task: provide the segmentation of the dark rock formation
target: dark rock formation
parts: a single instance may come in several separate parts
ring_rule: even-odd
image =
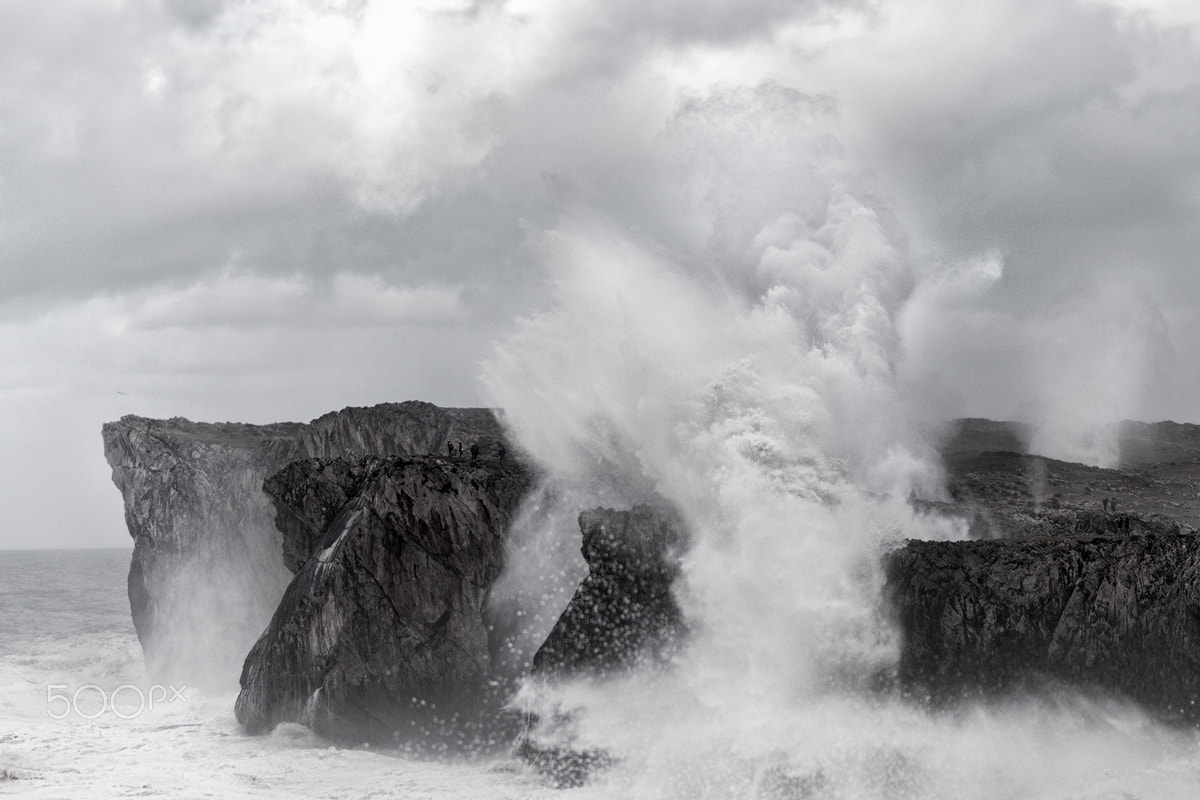
[[[903,641],[898,677],[905,688],[938,701],[974,694],[993,694],[1050,680],[1122,694],[1167,717],[1200,723],[1200,553],[1200,538],[1186,532],[1121,536],[1073,536],[957,542],[910,542],[889,557],[886,593],[891,602]]]
[[[272,523],[273,509],[262,492],[263,479],[297,458],[345,455],[399,455],[441,452],[447,442],[482,443],[486,453],[501,439],[500,429],[493,414],[487,409],[442,409],[427,403],[411,402],[345,410],[323,416],[307,424],[287,423],[260,425],[194,423],[184,419],[155,420],[129,416],[103,426],[105,453],[125,502],[125,520],[135,544],[128,582],[132,616],[152,674],[158,678],[210,684],[232,682],[247,651],[266,624],[291,576],[281,555],[281,536]],[[286,555],[288,565],[295,570],[308,554],[291,548]]]
[[[582,553],[590,570],[533,660],[533,676],[573,675],[583,673],[600,675],[627,668],[641,661],[664,661],[680,643],[686,630],[681,613],[672,595],[672,585],[678,574],[684,541],[682,523],[675,514],[661,507],[637,506],[630,510],[593,509],[580,514],[579,523],[582,534]]]
[[[1200,543],[1194,525],[1200,521],[1200,505],[1195,488],[1200,477],[1200,428],[1191,425],[1122,423],[1110,432],[1120,440],[1123,467],[1106,469],[1017,452],[1030,433],[1019,425],[962,419],[943,446],[951,502],[921,504],[927,508],[967,519],[972,537],[986,541],[909,542],[888,557],[886,594],[903,637],[898,676],[903,688],[938,702],[969,695],[988,695],[1057,682],[1123,695],[1164,716],[1200,723],[1200,710],[1193,702],[1200,694]]]
[[[579,523],[583,538],[582,552],[590,570],[533,660],[532,680],[551,683],[574,677],[601,678],[644,664],[664,668],[687,637],[687,627],[672,592],[686,542],[682,520],[671,510],[654,506],[636,506],[627,512],[600,508],[580,513]],[[518,754],[562,787],[581,785],[588,775],[611,764],[609,754],[575,746],[570,715],[554,715],[550,720],[531,715],[526,719],[526,732],[518,746]]]
[[[492,626],[486,612],[487,591],[502,568],[506,531],[532,479],[517,461],[424,458],[299,460],[266,481],[265,488],[276,506],[287,553],[297,554],[318,542],[286,592],[268,626],[245,660],[236,716],[250,733],[266,732],[282,721],[302,721],[323,736],[350,742],[401,742],[457,749],[486,743],[506,688],[491,669],[496,649],[504,644],[488,634]]]
[[[366,461],[340,458],[326,461],[306,460],[293,462],[264,481],[262,488],[276,509],[275,526],[282,535],[282,552],[284,563],[292,573],[298,573],[317,549],[338,512],[347,505],[360,487],[368,466]]]

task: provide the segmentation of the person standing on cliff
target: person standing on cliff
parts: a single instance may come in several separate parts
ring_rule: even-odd
[[[479,450],[479,446],[477,442],[473,442],[470,447],[470,457],[472,462],[477,461]]]
[[[498,442],[497,445],[497,459],[503,461],[506,455],[506,449],[502,443]]]
[[[452,442],[447,442],[446,447],[447,445],[448,457],[452,458],[454,454],[454,446]]]

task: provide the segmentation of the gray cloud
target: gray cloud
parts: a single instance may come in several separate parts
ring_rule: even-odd
[[[1102,4],[1058,1],[1050,3],[995,3],[984,11],[919,4],[912,13],[929,15],[907,26],[881,21],[876,49],[829,47],[819,65],[846,111],[849,138],[881,177],[932,273],[989,253],[1004,263],[994,283],[948,309],[923,307],[923,320],[910,319],[915,338],[932,349],[914,348],[914,360],[960,391],[959,412],[1036,416],[1057,405],[1044,397],[1084,391],[1076,377],[1070,387],[1049,388],[1055,374],[1074,374],[1099,357],[1106,367],[1092,375],[1085,391],[1106,397],[1108,415],[1195,417],[1191,396],[1200,382],[1195,362],[1172,344],[1193,335],[1184,330],[1200,290],[1195,262],[1200,229],[1200,59],[1195,28],[1164,22],[1163,16]],[[1086,341],[1063,328],[1064,309],[1089,307],[1126,324]],[[1118,399],[1105,391],[1115,375],[1158,376]],[[1151,350],[1122,344],[1140,340],[1140,330],[1156,330]]]
[[[226,6],[224,0],[166,0],[164,5],[167,11],[186,26],[197,29],[202,29],[212,24]]]

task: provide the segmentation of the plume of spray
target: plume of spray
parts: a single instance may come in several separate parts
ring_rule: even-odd
[[[526,684],[516,702],[542,719],[571,721],[533,732],[543,743],[606,751],[619,765],[598,779],[603,796],[715,798],[740,797],[1058,797],[1088,785],[1091,797],[1117,797],[1155,769],[1156,759],[1186,760],[1189,741],[1156,728],[1130,709],[1063,695],[1023,705],[968,708],[958,715],[940,715],[876,689],[895,661],[896,643],[879,603],[881,552],[903,538],[947,538],[966,535],[959,525],[915,512],[908,498],[942,491],[936,460],[919,435],[895,375],[904,353],[895,322],[915,284],[903,237],[864,179],[845,163],[830,130],[836,119],[829,101],[769,85],[687,98],[657,143],[652,191],[679,218],[669,226],[571,207],[552,228],[530,234],[552,287],[553,306],[521,322],[485,368],[485,383],[516,439],[546,475],[514,530],[510,564],[492,596],[525,614],[524,657],[543,639],[583,573],[575,518],[582,509],[602,505],[619,508],[657,498],[674,506],[689,528],[690,544],[675,593],[694,635],[667,671],[649,668],[616,677]],[[1134,778],[1107,784],[1093,775],[1099,758]],[[1153,775],[1143,785],[1164,788]]]
[[[909,424],[893,375],[901,351],[893,320],[913,284],[900,237],[885,213],[847,170],[824,126],[830,119],[829,103],[771,85],[686,102],[664,138],[664,172],[679,184],[679,210],[704,234],[690,250],[630,234],[611,219],[575,209],[536,242],[553,284],[555,308],[523,321],[487,367],[485,381],[518,441],[545,468],[553,487],[536,494],[539,524],[514,531],[520,550],[497,595],[536,597],[561,608],[563,592],[538,576],[578,573],[578,564],[555,563],[578,543],[572,519],[582,508],[664,498],[681,512],[692,536],[678,597],[696,637],[669,675],[638,674],[611,684],[569,683],[524,699],[535,706],[572,710],[580,742],[633,759],[675,761],[667,742],[684,742],[687,754],[734,745],[773,751],[823,697],[862,690],[892,663],[893,643],[877,607],[880,547],[906,536],[943,537],[959,533],[953,526],[917,517],[907,504],[910,493],[935,494],[940,483],[930,455]],[[643,774],[671,774],[662,765]],[[543,607],[540,624],[554,620]]]

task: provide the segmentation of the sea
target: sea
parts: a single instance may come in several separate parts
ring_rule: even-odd
[[[301,726],[283,724],[268,736],[245,736],[233,716],[234,692],[208,693],[186,686],[162,686],[147,678],[124,587],[131,553],[122,549],[0,551],[0,796],[77,799],[140,798],[527,798],[593,796],[588,790],[561,792],[504,754],[484,760],[435,760],[414,758],[404,753],[332,746]]]
[[[629,741],[622,763],[583,787],[559,789],[506,753],[475,759],[432,759],[403,752],[331,745],[298,725],[283,725],[267,736],[244,735],[233,716],[233,693],[206,693],[188,686],[158,686],[146,676],[125,593],[128,550],[0,551],[0,796],[48,798],[553,798],[874,798],[1164,800],[1200,797],[1200,741],[1194,731],[1164,728],[1128,706],[1068,694],[938,713],[907,703],[830,692],[797,708],[773,700],[790,718],[764,710],[760,727],[736,716],[698,713],[669,726],[657,718],[678,705],[670,687],[645,680],[619,688],[641,699],[606,732],[611,741]]]

